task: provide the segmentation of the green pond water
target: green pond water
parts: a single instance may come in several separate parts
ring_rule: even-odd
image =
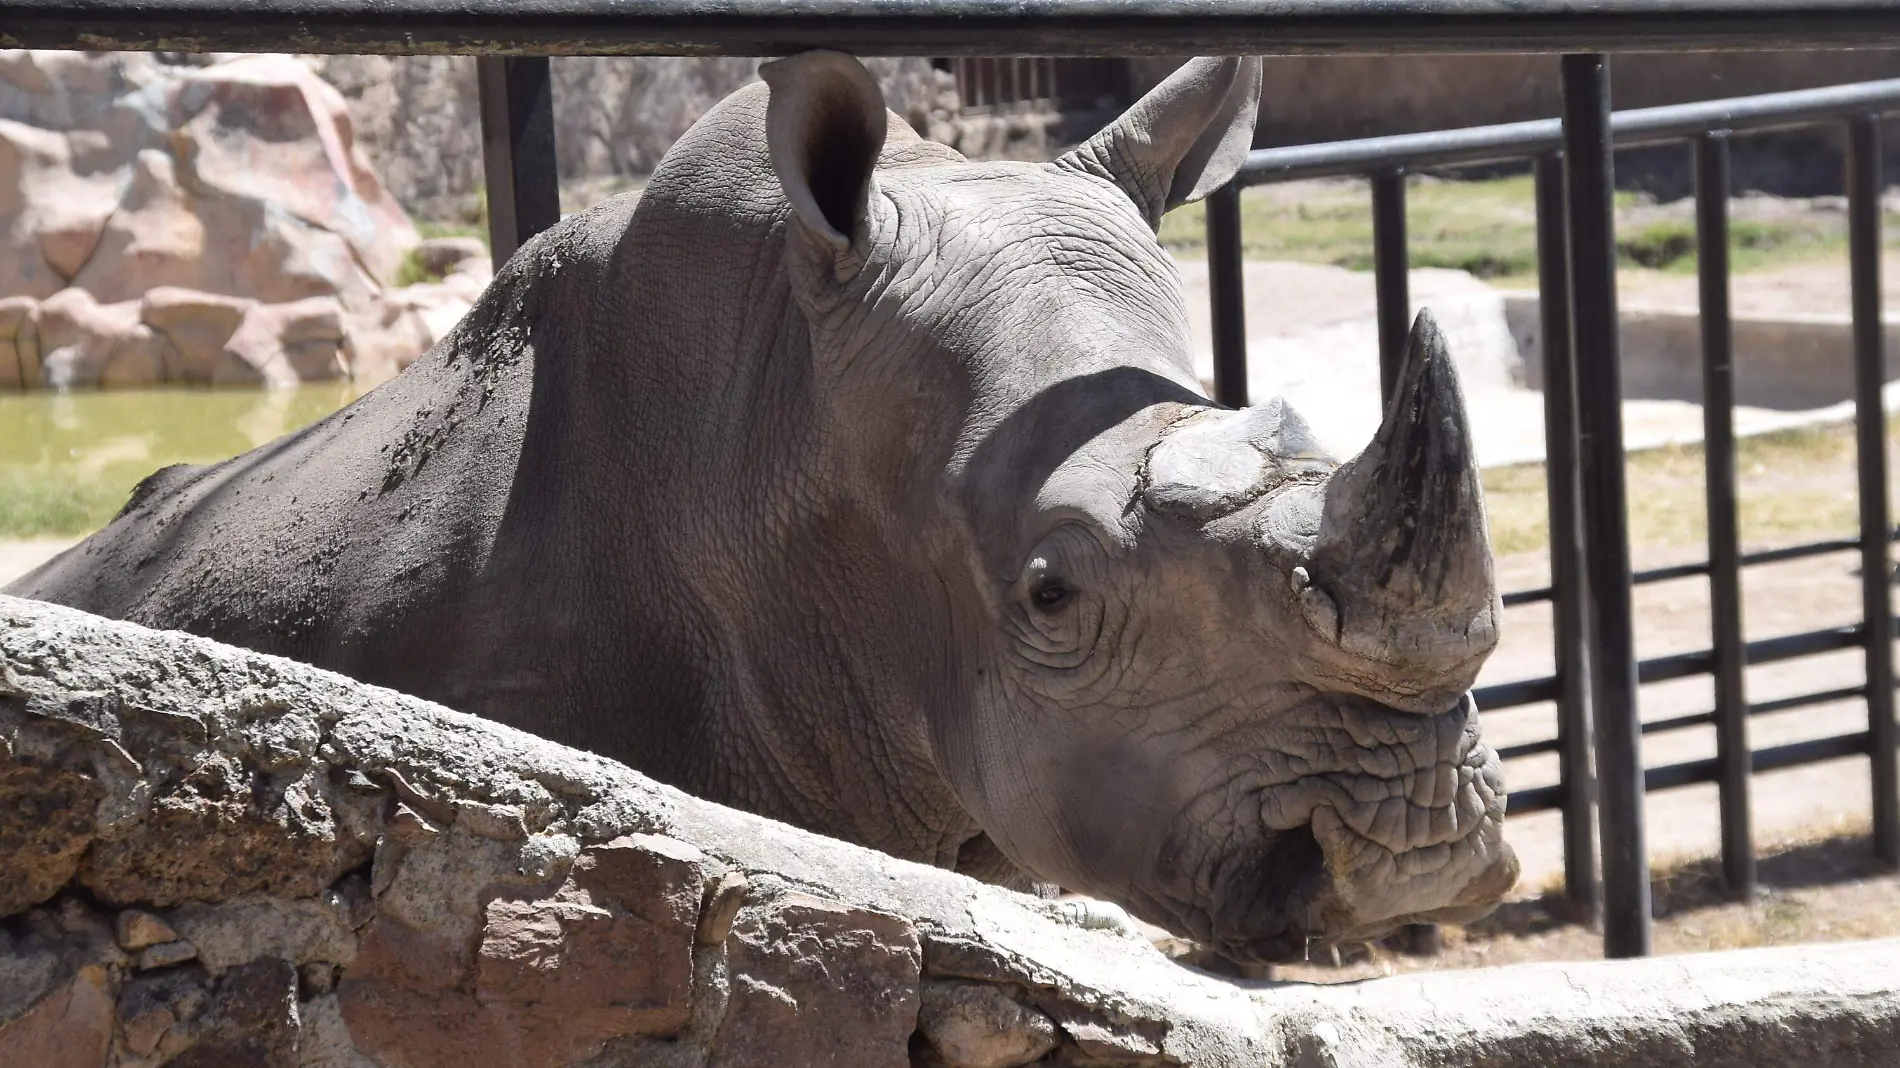
[[[138,482],[157,468],[176,463],[200,463],[228,458],[300,428],[344,406],[369,389],[370,384],[342,382],[279,390],[156,389],[111,391],[0,393],[0,538],[74,536],[109,522]]]

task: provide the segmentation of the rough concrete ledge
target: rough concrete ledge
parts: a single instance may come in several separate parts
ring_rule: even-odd
[[[1900,1064],[1900,944],[1881,943],[1389,979],[1336,988],[1236,984],[1173,964],[1127,928],[1118,910],[1043,902],[698,801],[606,760],[285,660],[0,596],[0,1065],[387,1068],[660,1065],[1376,1065],[1380,1066]]]
[[[1808,422],[1828,418],[1815,410],[1851,404],[1854,397],[1852,320],[1847,313],[1785,311],[1771,314],[1734,313],[1731,324],[1734,383],[1738,405],[1791,413],[1813,413]],[[1698,307],[1655,305],[1629,300],[1619,310],[1624,396],[1700,403],[1702,395],[1701,319]],[[1527,386],[1542,391],[1541,320],[1539,297],[1535,292],[1508,291],[1503,294],[1505,316],[1518,351]],[[1900,317],[1886,316],[1885,339],[1886,382],[1900,376]]]

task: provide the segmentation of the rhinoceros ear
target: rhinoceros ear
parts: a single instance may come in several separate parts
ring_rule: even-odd
[[[834,51],[811,51],[762,65],[760,72],[769,89],[767,136],[770,157],[782,187],[799,220],[841,252],[849,248],[860,229],[872,184],[872,173],[886,135],[886,107],[877,83],[856,57]]]
[[[1250,150],[1259,103],[1263,66],[1259,58],[1205,57],[1188,61],[1114,122],[1058,161],[1057,165],[1104,177],[1121,187],[1156,228],[1165,211],[1208,195],[1231,178]]]

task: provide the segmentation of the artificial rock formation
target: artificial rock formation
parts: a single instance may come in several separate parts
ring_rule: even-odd
[[[689,798],[609,761],[289,661],[0,596],[0,1064],[76,1068],[239,1065],[266,1068],[689,1065],[1009,1067],[1022,1064],[1289,1066],[1696,1065],[1875,1065],[1900,1045],[1900,943],[1401,977],[1340,988],[1237,984],[1169,962],[1107,905],[1041,901]]]
[[[282,55],[242,56],[200,66],[166,64],[144,54],[91,54],[0,49],[0,389],[168,383],[286,385],[314,379],[387,376],[419,355],[466,309],[488,279],[486,256],[468,254],[435,270],[434,289],[414,293],[390,285],[418,250],[417,232],[357,149],[345,99],[301,61]]]
[[[347,99],[360,145],[400,202],[423,218],[450,218],[462,211],[482,186],[481,136],[473,56],[400,56],[312,55],[307,61]],[[560,174],[567,183],[650,174],[670,145],[719,100],[757,79],[761,59],[725,57],[568,57],[552,60],[555,143]],[[925,136],[959,145],[958,103],[954,77],[921,58],[867,60],[890,106]]]

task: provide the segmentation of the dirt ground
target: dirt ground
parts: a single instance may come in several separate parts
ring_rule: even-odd
[[[0,540],[0,587],[36,567],[76,541],[69,538],[41,538],[21,540]]]
[[[1858,622],[1861,594],[1854,553],[1837,554],[1745,569],[1743,578],[1744,636],[1751,640]],[[1868,761],[1852,758],[1756,776],[1750,797],[1757,841],[1805,837],[1814,830],[1871,818],[1871,785]],[[1637,588],[1635,595],[1636,649],[1641,659],[1710,647],[1707,580],[1692,578]],[[1710,784],[1650,794],[1646,803],[1649,855],[1656,859],[1713,855],[1719,843],[1715,787]],[[1862,684],[1865,668],[1858,650],[1843,651],[1748,669],[1747,697],[1752,702]],[[1548,675],[1553,670],[1551,616],[1547,605],[1509,609],[1502,642],[1481,676],[1480,685]],[[1750,746],[1757,748],[1866,730],[1865,703],[1855,698],[1752,718],[1748,725]],[[1553,811],[1514,818],[1506,831],[1524,864],[1521,893],[1537,893],[1562,876],[1561,817]],[[1712,709],[1712,680],[1703,676],[1644,687],[1638,697],[1642,718],[1648,722]],[[1499,748],[1555,736],[1554,705],[1546,703],[1485,715],[1485,737]],[[1643,736],[1644,765],[1652,767],[1715,756],[1714,727],[1704,726]],[[1506,762],[1507,787],[1523,789],[1557,782],[1556,754],[1540,754]],[[1547,559],[1539,552],[1500,560],[1500,582],[1507,591],[1546,583]],[[1687,548],[1635,553],[1638,568],[1699,560],[1700,550]]]
[[[1758,866],[1760,887],[1752,902],[1728,900],[1717,860],[1703,859],[1659,867],[1652,881],[1654,954],[1669,955],[1761,946],[1900,937],[1900,876],[1874,864],[1864,822],[1814,830],[1808,837],[1766,844]],[[1465,928],[1444,927],[1440,951],[1427,955],[1406,952],[1397,937],[1374,943],[1315,950],[1311,963],[1277,966],[1270,977],[1283,981],[1337,983],[1415,971],[1447,971],[1528,962],[1602,959],[1601,933],[1591,926],[1570,920],[1560,896],[1553,894],[1508,902],[1491,917]]]

